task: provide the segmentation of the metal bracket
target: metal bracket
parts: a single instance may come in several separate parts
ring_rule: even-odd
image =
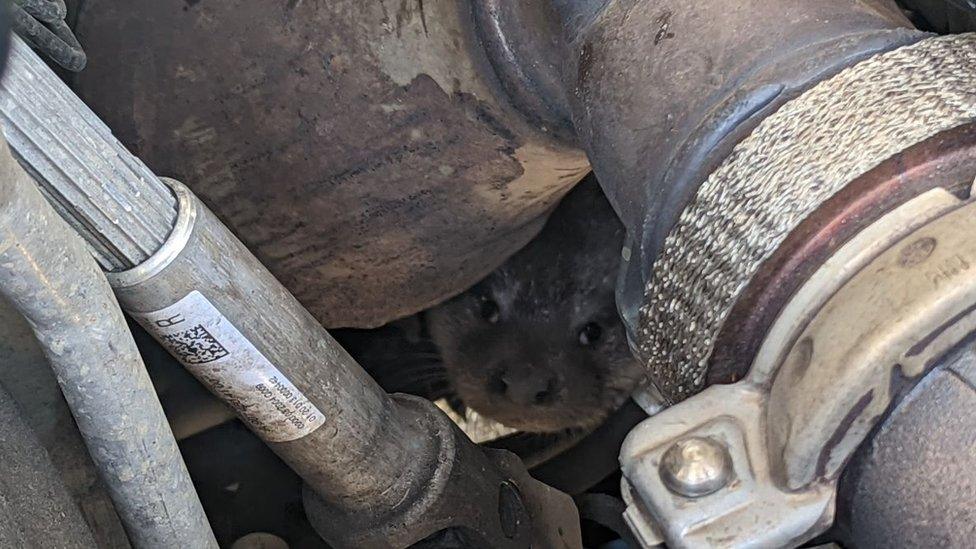
[[[832,524],[837,480],[847,460],[891,402],[889,388],[895,376],[918,378],[945,352],[976,329],[976,239],[976,201],[966,203],[942,189],[934,189],[897,208],[859,233],[833,256],[794,295],[768,333],[747,378],[732,385],[716,385],[640,424],[629,436],[621,451],[627,519],[646,547],[664,541],[671,547],[746,547],[791,546],[809,540]],[[665,455],[689,441],[714,446],[728,455],[726,467],[716,451],[684,451],[679,469]],[[699,496],[696,486],[722,476],[722,487]]]

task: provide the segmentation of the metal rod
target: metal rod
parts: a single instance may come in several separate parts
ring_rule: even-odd
[[[391,506],[403,500],[407,492],[421,490],[423,479],[430,477],[440,441],[416,420],[414,411],[397,410],[392,400],[341,348],[306,310],[196,198],[186,191],[178,222],[176,200],[170,189],[118,143],[101,121],[77,98],[19,38],[13,36],[7,73],[0,87],[0,118],[13,148],[33,172],[46,197],[85,240],[103,267],[110,272],[132,267],[112,280],[128,311],[145,312],[166,308],[196,290],[217,309],[226,324],[241,332],[240,347],[225,349],[243,356],[249,366],[266,363],[279,371],[278,386],[271,386],[273,375],[258,379],[279,398],[286,391],[298,393],[283,411],[254,412],[250,394],[233,393],[233,367],[207,377],[180,352],[180,345],[197,345],[200,340],[178,340],[174,332],[168,340],[150,324],[151,331],[214,392],[225,399],[301,476],[325,498],[354,510],[372,505]],[[140,278],[162,260],[167,261],[164,272]],[[145,323],[146,316],[133,315]]]
[[[414,411],[400,408],[228,229],[184,186],[172,181],[179,197],[180,215],[170,238],[159,252],[137,268],[108,276],[124,308],[209,388],[228,403],[253,430],[324,498],[347,509],[390,508],[423,488],[432,473],[440,442]]]
[[[178,223],[161,249],[138,268],[108,276],[124,308],[211,390],[235,410],[242,420],[300,475],[314,492],[306,492],[306,510],[317,531],[335,547],[407,547],[448,526],[461,526],[483,540],[478,547],[580,546],[577,514],[570,498],[531,479],[515,456],[487,454],[469,440],[429,400],[387,395],[232,233],[184,185],[170,181],[180,201]],[[500,491],[515,482],[529,513],[516,524],[507,524],[498,500]]]
[[[471,442],[430,402],[387,395],[226,227],[182,185],[173,183],[179,202],[178,216],[174,194],[118,143],[86,107],[63,86],[23,43],[15,39],[7,77],[0,89],[0,115],[14,147],[58,212],[79,232],[110,277],[122,306],[214,393],[220,397],[307,482],[316,512],[316,529],[335,545],[363,547],[408,546],[448,526],[460,526],[492,547],[526,547],[533,538],[538,546],[580,546],[578,520],[571,498],[530,479],[516,457],[485,453]],[[529,516],[500,512],[498,493],[514,483],[522,495],[510,498],[510,505],[530,507]]]
[[[0,84],[0,123],[11,148],[35,178],[44,194],[69,224],[84,238],[101,266],[107,271],[124,270],[140,264],[160,247],[174,224],[176,216],[176,200],[167,187],[136,157],[123,147],[99,118],[69,89],[22,39],[14,35],[10,37],[10,52],[6,71]]]
[[[112,137],[108,129],[53,74],[22,41],[14,36],[7,73],[0,87],[0,119],[13,147],[34,175],[47,198],[84,239],[104,269],[112,272],[131,267],[110,277],[125,308],[139,320],[213,392],[224,399],[323,498],[343,510],[390,509],[405,502],[420,502],[439,466],[437,462],[453,433],[431,427],[430,411],[397,404],[341,348],[320,325],[213,214],[182,186],[178,220],[175,194]],[[184,312],[205,324],[204,332],[188,333],[178,329],[162,330],[154,321],[153,313],[174,306],[195,292],[197,301]]]
[[[111,495],[133,544],[138,547],[216,547],[216,542],[137,349],[111,289],[83,241],[58,216],[8,150],[5,142],[0,145],[0,292],[28,320],[49,361],[91,454]]]

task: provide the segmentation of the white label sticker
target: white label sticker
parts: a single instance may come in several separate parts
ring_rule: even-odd
[[[238,412],[251,429],[264,439],[273,442],[282,442],[298,439],[312,432],[325,422],[324,416],[253,344],[198,291],[194,291],[172,305],[154,312],[129,312],[132,316],[148,331],[196,377]]]

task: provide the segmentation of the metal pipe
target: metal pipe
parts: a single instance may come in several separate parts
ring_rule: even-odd
[[[816,83],[864,59],[920,40],[927,35],[914,29],[892,0],[823,0],[815,3],[798,0],[707,0],[691,3],[675,0],[640,2],[632,0],[553,0],[549,3],[510,3],[477,19],[491,61],[500,75],[542,72],[532,80],[546,82],[559,75],[565,93],[550,94],[552,104],[567,96],[575,133],[603,187],[628,230],[616,299],[633,345],[668,400],[679,400],[702,388],[719,328],[686,318],[707,309],[701,306],[690,312],[674,307],[659,307],[669,329],[660,329],[653,300],[656,295],[706,295],[702,292],[648,289],[656,276],[652,268],[666,250],[665,241],[706,179],[763,119]],[[563,21],[558,33],[536,33],[537,27],[519,25],[518,21],[548,19],[540,5],[550,5]],[[561,62],[534,63],[533,51],[551,52],[553,42],[564,52]],[[657,356],[685,341],[688,357],[676,352],[666,361]],[[708,311],[711,324],[721,325],[726,313]],[[725,191],[724,202],[733,204],[739,197]],[[695,222],[709,228],[717,222],[704,218]],[[710,289],[723,286],[715,280],[707,281]],[[708,271],[721,272],[730,261]]]
[[[158,253],[135,269],[108,275],[123,307],[206,386],[227,402],[262,439],[325,499],[348,509],[391,507],[424,487],[433,470],[440,442],[413,410],[398,406],[252,254],[190,191],[174,180],[172,184],[179,199],[179,216],[174,230]]]
[[[127,309],[144,312],[165,308],[197,289],[244,333],[248,342],[275,367],[289,369],[279,379],[316,390],[307,397],[316,403],[316,418],[301,433],[321,425],[326,416],[337,419],[327,430],[291,443],[288,419],[270,423],[255,415],[246,397],[226,394],[221,376],[202,376],[198,365],[187,364],[213,392],[223,396],[318,492],[357,508],[373,504],[393,505],[404,496],[394,487],[403,472],[422,472],[431,465],[403,450],[398,441],[411,440],[416,454],[436,455],[437,442],[420,427],[404,430],[412,422],[390,422],[392,401],[227,229],[181,185],[180,219],[175,196],[151,171],[119,144],[100,120],[75,96],[17,36],[12,38],[8,72],[0,86],[0,116],[12,147],[30,167],[45,195],[84,238],[105,270],[117,271],[121,265],[132,269],[111,277]],[[176,266],[164,264],[182,251],[182,244],[189,248]],[[261,289],[242,298],[235,288]],[[188,244],[192,233],[206,242]],[[164,275],[152,277],[156,270],[166,267]],[[160,339],[159,330],[149,326],[150,332]],[[175,346],[161,338],[172,352]],[[322,368],[323,361],[337,368]],[[286,413],[299,413],[293,406]]]
[[[491,65],[513,102],[527,118],[555,128],[572,121],[569,132],[585,152],[605,192],[627,229],[616,299],[631,342],[668,401],[680,400],[702,387],[726,312],[708,310],[709,322],[689,318],[707,308],[655,307],[655,295],[704,296],[702,291],[648,289],[655,277],[653,266],[667,252],[665,242],[707,178],[766,117],[815,84],[860,61],[921,40],[928,35],[913,28],[892,0],[739,0],[703,0],[691,3],[679,0],[551,0],[547,2],[510,2],[488,0],[471,2],[475,25]],[[720,212],[693,221],[706,228],[715,226]],[[708,273],[723,273],[733,261],[723,260]],[[680,344],[682,348],[666,361],[658,356]],[[722,201],[733,203],[741,197],[723,190]],[[724,285],[708,280],[709,292]],[[754,240],[754,235],[737,236],[737,241]],[[531,102],[517,90],[530,90]]]
[[[81,235],[104,270],[115,271],[132,268],[144,261],[162,245],[176,219],[176,200],[170,191],[149,168],[122,146],[103,122],[69,89],[22,39],[13,34],[10,38],[10,52],[7,69],[0,84],[0,123],[11,148],[35,179],[41,190],[62,217]]]
[[[126,308],[215,393],[222,397],[314,490],[305,493],[315,527],[336,545],[363,547],[407,546],[446,528],[458,527],[485,547],[580,546],[578,515],[570,498],[531,479],[514,455],[485,451],[468,441],[432,403],[387,395],[216,218],[183,188],[178,219],[169,218],[173,195],[99,123],[20,41],[15,40],[9,79],[0,91],[0,111],[14,146],[60,214],[82,235],[105,270],[120,271],[113,279]]]
[[[551,546],[579,546],[578,518],[571,499],[529,478],[520,462],[512,456],[487,454],[464,437],[432,403],[387,395],[227,228],[182,185],[173,185],[180,202],[177,216],[174,195],[131,154],[119,145],[99,120],[64,87],[22,42],[15,39],[7,77],[0,89],[0,113],[12,143],[57,211],[80,233],[106,271],[116,271],[109,275],[122,305],[212,391],[220,397],[302,477],[315,493],[307,498],[316,509],[316,527],[334,545],[364,547],[408,546],[444,528],[459,526],[492,547]],[[529,516],[500,509],[498,499],[509,485],[517,485],[521,496],[505,500],[511,505],[529,507]]]
[[[393,421],[392,401],[227,229],[188,190],[181,195],[179,221],[175,195],[140,161],[120,145],[101,121],[61,82],[21,39],[13,36],[8,70],[0,87],[0,119],[13,149],[29,166],[44,193],[67,221],[81,234],[105,270],[132,269],[111,277],[122,301],[129,311],[144,312],[167,308],[196,289],[220,311],[227,325],[233,324],[261,360],[285,371],[278,381],[303,388],[302,407],[314,402],[316,417],[300,429],[279,414],[277,423],[249,410],[249,398],[225,393],[226,379],[201,375],[199,365],[185,363],[212,391],[224,397],[275,450],[319,493],[353,508],[394,504],[404,498],[403,489],[392,489],[405,476],[412,478],[431,470],[431,464],[417,455],[436,456],[439,443],[413,420]],[[150,331],[179,358],[179,350],[150,325]],[[313,432],[328,416],[329,428]],[[294,433],[304,434],[299,440],[290,440]],[[298,406],[284,412],[298,414]],[[154,269],[166,269],[157,277]],[[146,316],[133,315],[145,323]],[[401,441],[409,441],[407,452]]]
[[[210,390],[234,409],[241,419],[302,477],[312,491],[306,493],[306,508],[319,534],[336,546],[374,547],[409,546],[446,527],[462,526],[482,539],[476,546],[523,547],[530,544],[579,546],[578,520],[570,498],[529,478],[515,456],[487,454],[471,442],[430,401],[386,394],[373,380],[225,226],[184,185],[169,180],[180,202],[176,226],[161,249],[136,269],[108,275],[124,308]],[[502,489],[515,482],[530,513],[516,525],[508,524],[497,500]]]
[[[0,148],[0,291],[29,322],[45,352],[91,454],[107,486],[133,544],[138,547],[216,547],[215,540],[132,337],[107,281],[81,239],[61,220],[2,143]]]
[[[616,298],[638,354],[647,364],[651,377],[668,400],[679,401],[702,388],[725,311],[718,310],[735,302],[711,295],[729,284],[721,278],[737,260],[714,259],[721,266],[702,268],[710,273],[706,289],[648,289],[655,280],[654,264],[678,254],[664,243],[711,172],[732,154],[732,149],[764,119],[814,84],[866,58],[916,42],[927,35],[914,29],[891,1],[819,0],[749,0],[733,3],[722,0],[640,2],[611,0],[576,39],[574,64],[578,67],[568,85],[573,91],[574,124],[602,185],[628,228],[628,244]],[[712,299],[712,304],[684,307],[657,306],[658,295]],[[695,219],[697,235],[722,224],[716,219],[733,210],[729,206],[709,217]],[[723,186],[722,199],[727,205],[741,202],[741,196]],[[738,241],[763,240],[755,234],[736,234]]]

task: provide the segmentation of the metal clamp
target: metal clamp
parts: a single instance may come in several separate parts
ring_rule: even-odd
[[[847,460],[891,402],[890,386],[895,377],[918,378],[942,355],[976,329],[976,226],[976,202],[965,202],[941,189],[934,189],[897,208],[866,228],[833,255],[805,284],[783,310],[764,341],[747,378],[733,385],[716,385],[642,423],[630,434],[621,452],[627,520],[648,547],[663,539],[670,547],[792,546],[812,538],[832,524],[837,480]]]

